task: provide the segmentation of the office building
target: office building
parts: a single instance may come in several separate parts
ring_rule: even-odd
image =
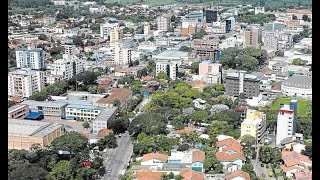
[[[202,80],[209,84],[221,84],[222,82],[222,65],[217,63],[211,63],[207,61],[205,62],[201,62],[199,65],[199,75],[203,77]]]
[[[291,100],[289,104],[290,105],[285,105],[281,104],[277,119],[277,124],[276,141],[276,145],[281,145],[281,141],[286,138],[294,136],[296,132],[297,111],[297,100]]]
[[[29,107],[26,105],[18,104],[13,106],[9,108],[8,109],[8,118],[13,119],[21,119],[27,115],[28,115],[29,111]]]
[[[108,39],[109,35],[110,32],[114,30],[119,28],[119,24],[117,23],[111,23],[107,22],[103,24],[100,24],[100,37],[104,38],[106,40]]]
[[[52,67],[51,73],[52,75],[56,75],[63,76],[63,79],[69,80],[70,79],[75,75],[84,71],[83,65],[80,59],[76,56],[75,55],[63,54],[63,59],[59,59],[53,62]]]
[[[63,102],[39,101],[30,100],[26,100],[21,103],[23,105],[28,105],[30,112],[41,112],[45,115],[43,116],[50,116],[64,118],[66,117],[65,108],[68,104]]]
[[[16,64],[18,68],[28,68],[35,69],[40,70],[38,69],[43,69],[46,67],[45,64],[45,52],[41,49],[33,49],[30,47],[26,48],[28,49],[20,49],[16,50]]]
[[[255,49],[259,49],[261,48],[262,36],[261,29],[258,27],[248,27],[243,31],[243,35],[244,39],[243,44],[244,47],[251,46],[255,48]]]
[[[36,71],[28,69],[20,69],[8,73],[8,95],[11,96],[30,97],[33,93],[41,91],[41,90],[44,86],[44,80],[43,76],[44,72],[40,71]]]
[[[164,15],[157,17],[156,21],[157,25],[157,30],[162,31],[168,31],[170,27],[171,17],[171,15],[169,14],[164,14]]]
[[[260,86],[260,79],[256,76],[248,74],[246,74],[246,71],[240,71],[237,73],[228,73],[226,76],[225,80],[226,94],[230,96],[239,96],[242,92],[244,96],[248,98],[256,97],[259,95],[260,91],[259,84]]]
[[[104,108],[90,105],[71,104],[70,104],[68,105],[67,105],[65,109],[66,109],[66,118],[78,119],[87,120],[94,120],[101,112]]]
[[[187,19],[192,20],[197,20],[198,22],[202,22],[203,20],[204,15],[202,10],[198,11],[190,11],[186,16]]]
[[[177,76],[178,66],[178,62],[169,60],[160,60],[156,61],[156,74],[157,76],[160,72],[164,72],[167,73],[168,77],[172,80],[176,80]]]
[[[109,35],[110,37],[110,42],[115,42],[121,40],[122,40],[123,36],[123,30],[119,29],[115,29],[115,30],[110,31]]]
[[[231,17],[225,20],[226,27],[225,28],[226,33],[228,33],[234,29],[235,25],[235,18],[233,17]]]
[[[266,115],[262,112],[254,110],[248,109],[247,109],[246,113],[246,117],[244,120],[241,124],[241,137],[247,135],[249,135],[255,137],[256,141],[259,142],[263,138],[266,131]]]
[[[8,149],[16,149],[20,150],[24,149],[29,151],[33,144],[38,144],[42,148],[46,147],[47,146],[55,139],[65,134],[65,131],[62,125],[54,124],[48,122],[44,122],[28,120],[24,120],[8,119]]]
[[[210,23],[217,22],[218,20],[218,15],[219,17],[218,12],[217,10],[211,10],[209,9],[205,11],[206,13],[206,23]]]
[[[118,112],[118,107],[112,107],[108,108],[108,107],[102,110],[93,122],[93,134],[98,134],[100,130],[104,129],[108,129],[107,128],[108,121],[112,119]]]

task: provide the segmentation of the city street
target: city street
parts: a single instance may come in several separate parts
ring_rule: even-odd
[[[119,142],[118,143],[118,147],[112,150],[107,151],[106,156],[107,157],[104,162],[104,164],[106,168],[106,172],[103,178],[101,179],[106,180],[118,180],[120,174],[122,174],[126,171],[127,164],[130,160],[132,154],[133,146],[128,132],[127,132],[122,135],[122,136]],[[108,173],[109,170],[111,170],[111,173]]]

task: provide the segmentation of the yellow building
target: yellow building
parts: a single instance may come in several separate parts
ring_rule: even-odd
[[[256,138],[257,141],[260,141],[263,137],[265,133],[266,129],[266,115],[262,112],[254,110],[248,109],[246,114],[246,118],[241,124],[241,137],[245,135],[250,135]]]
[[[110,42],[115,42],[121,40],[123,37],[123,30],[117,29],[118,30],[114,30],[110,32]]]

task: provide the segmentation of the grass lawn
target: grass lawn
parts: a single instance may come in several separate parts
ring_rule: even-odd
[[[137,162],[133,162],[131,163],[132,167],[134,165],[141,165],[141,162],[139,161],[135,161]]]
[[[280,177],[283,176],[281,172],[279,172],[275,174],[276,177]]]
[[[311,100],[303,99],[298,99],[298,116],[302,116],[306,113],[307,109],[309,103],[313,103],[312,102]],[[275,102],[271,107],[272,110],[279,110],[279,108],[281,103],[285,104],[289,104],[289,103],[291,100],[291,98],[278,98]]]

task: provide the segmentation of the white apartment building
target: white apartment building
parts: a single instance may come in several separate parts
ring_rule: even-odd
[[[118,107],[111,107],[109,108],[104,108],[99,114],[93,122],[93,134],[98,134],[100,130],[105,129],[107,129],[107,125],[109,120],[110,120],[115,116],[118,111]]]
[[[117,23],[111,23],[107,22],[103,24],[100,24],[100,37],[104,38],[106,40],[108,39],[109,35],[110,32],[114,30],[119,28],[119,24]]]
[[[114,49],[113,53],[114,55],[114,59],[113,63],[119,65],[126,65],[128,64],[132,61],[132,57],[131,48],[125,47],[123,43],[121,42],[117,42],[110,44],[113,49]]]
[[[18,68],[23,68],[40,69],[45,68],[45,52],[41,49],[33,49],[30,47],[26,48],[28,49],[20,49],[16,50],[16,63]]]
[[[158,60],[156,63],[156,75],[157,75],[161,72],[166,72],[168,76],[169,77],[171,78],[169,79],[176,80],[177,73],[178,69],[178,63],[177,61],[165,60]]]
[[[286,138],[291,137],[294,135],[295,135],[296,127],[297,107],[297,100],[291,100],[289,105],[280,105],[280,109],[278,114],[277,123],[276,143],[276,145],[280,145],[282,140]]]
[[[161,31],[168,31],[170,27],[170,25],[171,17],[168,15],[163,15],[158,17],[157,17],[156,21],[157,25],[157,29]]]
[[[64,54],[75,55],[76,53],[76,46],[74,45],[62,45],[62,46],[64,49]]]
[[[9,72],[8,77],[8,95],[11,96],[30,97],[33,93],[41,91],[41,90],[44,86],[43,72],[41,71],[36,71],[28,69],[22,69],[11,72]]]
[[[63,55],[63,59],[59,59],[53,62],[51,73],[53,75],[60,75],[64,77],[63,79],[69,80],[70,79],[75,75],[79,73],[83,72],[83,65],[80,59],[77,56],[65,54]]]
[[[144,27],[144,35],[148,35],[150,31],[150,26],[149,22],[145,22],[143,23]]]

